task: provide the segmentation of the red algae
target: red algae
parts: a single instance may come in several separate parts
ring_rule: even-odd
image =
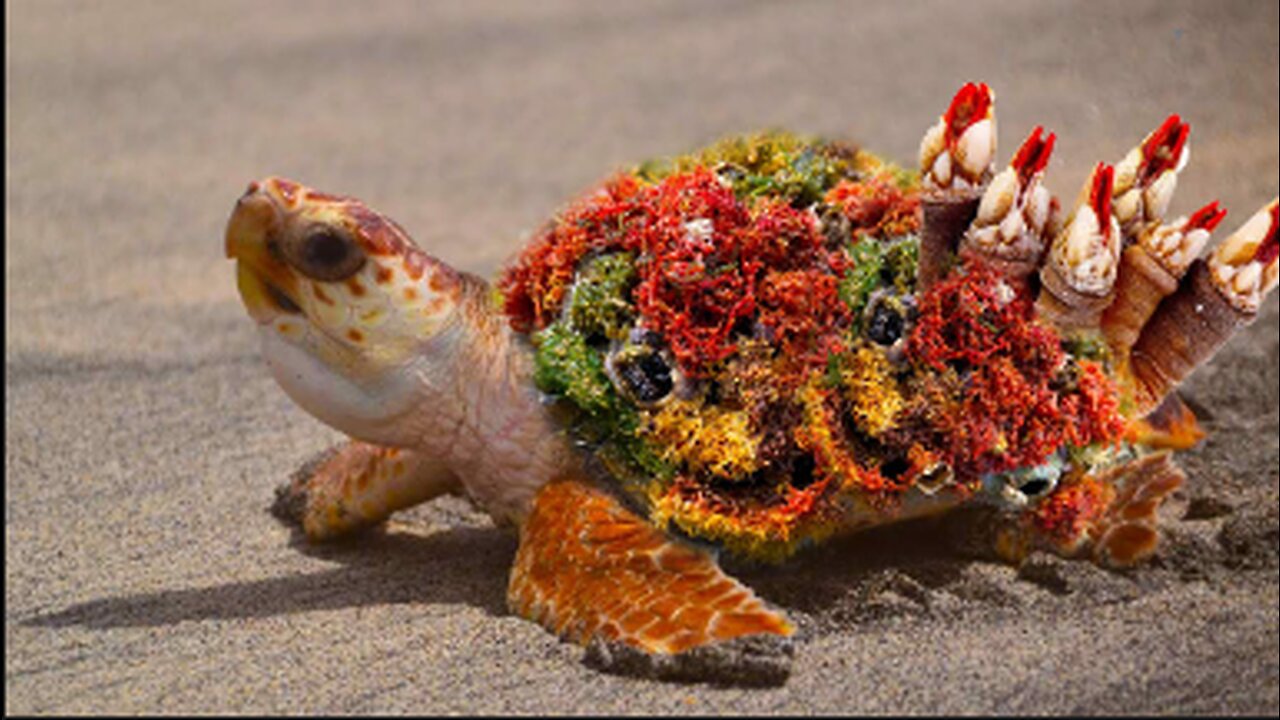
[[[809,366],[824,364],[829,355],[844,353],[846,346],[840,330],[848,327],[850,320],[848,308],[839,299],[839,280],[833,275],[813,270],[772,273],[765,279],[761,292],[760,323],[773,333],[774,338],[786,357],[794,362]]]
[[[867,236],[888,238],[910,235],[919,232],[921,222],[919,193],[903,190],[887,180],[877,178],[864,183],[841,182],[829,192],[825,199],[826,203],[836,208],[851,222],[855,236]]]
[[[1032,516],[1032,521],[1036,528],[1048,538],[1060,546],[1069,547],[1078,544],[1103,517],[1115,498],[1116,491],[1113,485],[1085,477],[1078,482],[1061,488],[1045,501]]]
[[[694,377],[705,376],[710,367],[731,357],[738,348],[733,335],[759,314],[762,324],[782,337],[787,346],[818,363],[839,346],[838,338],[848,326],[847,309],[837,300],[839,259],[825,249],[813,215],[772,199],[759,200],[749,207],[710,171],[701,169],[673,175],[656,185],[642,186],[633,178],[617,178],[599,192],[571,208],[539,234],[501,283],[507,313],[517,331],[528,332],[543,329],[557,318],[580,262],[591,253],[630,252],[636,253],[639,279],[633,295],[643,326],[662,335],[684,370]],[[881,205],[888,209],[901,202],[902,193],[896,190]],[[895,223],[913,209],[893,213]]]
[[[947,404],[931,402],[923,411],[929,432],[940,441],[947,460],[961,477],[971,477],[1041,465],[1063,447],[1115,443],[1125,427],[1119,413],[1116,388],[1099,365],[1083,362],[1071,367],[1056,332],[1035,322],[1032,307],[1025,298],[1015,297],[992,270],[976,265],[967,267],[927,293],[921,301],[921,315],[908,347],[913,359],[941,373],[951,372],[963,378],[964,389],[961,401]]]
[[[635,200],[641,189],[641,182],[630,175],[620,175],[611,179],[595,192],[573,205],[536,235],[512,267],[507,270],[498,286],[504,297],[504,309],[514,329],[525,333],[546,328],[558,315],[568,289],[572,283],[579,263],[594,249],[602,247],[626,225],[636,211]]]

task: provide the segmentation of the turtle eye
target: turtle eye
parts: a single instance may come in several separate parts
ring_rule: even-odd
[[[366,259],[364,253],[343,231],[327,226],[318,226],[309,230],[292,243],[287,243],[283,254],[293,267],[311,279],[324,282],[336,282],[349,278],[362,268]]]

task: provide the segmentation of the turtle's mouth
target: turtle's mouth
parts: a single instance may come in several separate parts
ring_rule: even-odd
[[[237,203],[226,229],[226,255],[237,262],[237,284],[242,301],[251,317],[261,324],[267,324],[281,315],[302,315],[303,311],[296,298],[296,278],[273,245],[282,223],[282,211],[275,200],[256,183]]]
[[[303,315],[303,310],[285,290],[273,283],[246,260],[241,259],[237,263],[237,285],[242,301],[251,317],[263,324],[270,322],[280,315]]]

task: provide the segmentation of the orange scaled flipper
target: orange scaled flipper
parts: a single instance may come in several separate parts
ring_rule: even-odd
[[[610,671],[667,679],[698,680],[748,685],[777,685],[786,681],[790,670],[792,625],[780,615],[768,609],[750,590],[723,573],[709,553],[660,532],[621,505],[610,493],[580,481],[562,479],[543,488],[521,530],[521,541],[511,578],[508,600],[513,612],[539,623],[565,639],[588,647],[588,662]]]

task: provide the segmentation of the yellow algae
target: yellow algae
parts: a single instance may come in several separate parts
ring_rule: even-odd
[[[884,353],[869,347],[864,347],[855,352],[840,374],[845,398],[851,403],[851,412],[859,428],[872,437],[879,437],[896,426],[896,419],[906,405],[893,376],[890,364]]]
[[[757,458],[760,438],[752,433],[750,417],[744,412],[703,406],[691,402],[678,400],[670,403],[648,416],[648,436],[654,445],[661,448],[662,460],[673,463],[684,463],[692,471],[699,474],[704,472],[726,479],[739,479],[747,477],[759,469]]]

